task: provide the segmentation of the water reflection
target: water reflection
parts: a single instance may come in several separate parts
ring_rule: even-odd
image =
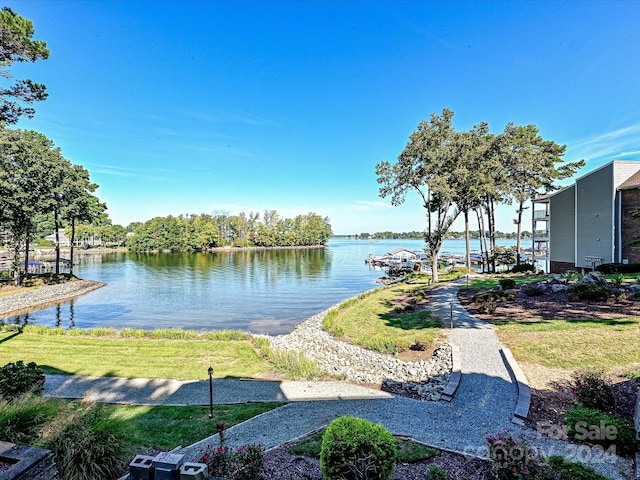
[[[74,271],[78,277],[104,282],[107,286],[60,305],[32,312],[26,316],[4,320],[39,325],[86,328],[99,327],[156,329],[160,328],[188,328],[197,330],[240,329],[257,333],[279,334],[288,332],[299,322],[346,299],[376,287],[376,280],[382,272],[368,269],[363,261],[369,254],[380,255],[399,247],[420,250],[424,243],[420,241],[363,242],[349,241],[332,241],[328,248],[235,250],[207,253],[144,254],[140,253],[79,254]]]

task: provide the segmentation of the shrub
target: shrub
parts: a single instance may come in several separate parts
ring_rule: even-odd
[[[506,295],[503,291],[499,290],[483,290],[476,293],[472,298],[473,302],[478,303],[486,302],[505,301],[512,299],[514,295]]]
[[[601,371],[580,371],[573,375],[572,389],[575,399],[578,404],[588,408],[604,411],[611,411],[615,402],[613,391],[611,386]]]
[[[235,480],[253,480],[262,476],[265,464],[264,459],[264,447],[256,444],[249,444],[236,448],[222,446],[216,447],[209,446],[201,450],[198,462],[206,464],[210,475],[216,477],[231,478]]]
[[[447,272],[453,275],[462,276],[469,274],[471,272],[465,267],[464,267],[459,266],[451,268],[451,269]]]
[[[584,407],[579,407],[568,410],[564,415],[569,438],[579,442],[600,445],[608,451],[623,456],[633,454],[639,447],[634,425],[615,414]]]
[[[503,290],[508,290],[516,288],[516,284],[515,280],[511,279],[500,279],[499,281],[499,285],[501,286]]]
[[[606,287],[592,283],[579,283],[570,286],[568,290],[568,298],[570,302],[587,301],[592,301],[599,302],[606,301],[609,296],[609,291]]]
[[[40,368],[33,362],[31,362],[25,365],[21,359],[14,363],[11,362],[3,366],[0,372],[0,395],[9,400],[11,400],[25,393],[30,392],[37,394],[43,393],[44,389],[45,376]]]
[[[41,446],[52,451],[57,468],[61,478],[65,480],[90,480],[115,477],[120,471],[124,462],[126,432],[124,420],[119,420],[110,416],[108,411],[100,405],[87,404],[79,405],[71,403],[66,412],[49,425],[47,430],[42,435]]]
[[[533,264],[529,263],[521,263],[521,264],[513,266],[510,271],[513,273],[519,273],[534,272],[535,268]]]
[[[328,480],[378,480],[390,479],[397,459],[397,445],[395,439],[387,429],[363,419],[345,416],[332,421],[327,427],[323,436],[320,458],[320,466],[324,477]]]
[[[591,468],[578,463],[573,462],[560,456],[551,456],[547,459],[553,471],[556,475],[557,480],[608,480],[608,478],[602,475]]]
[[[438,466],[436,465],[431,465],[428,469],[425,476],[425,480],[448,480],[449,477],[447,473]]]
[[[236,452],[235,459],[237,468],[232,477],[235,480],[254,480],[261,477],[264,472],[265,466],[265,461],[264,456],[265,450],[263,446],[255,444],[249,444],[244,446]]]
[[[36,440],[40,431],[47,422],[53,419],[56,415],[58,410],[57,403],[42,397],[33,396],[31,393],[26,393],[21,396],[15,398],[13,402],[0,397],[0,440],[21,444],[33,444]]]
[[[539,478],[544,476],[550,471],[550,467],[543,459],[538,451],[536,450],[524,440],[516,440],[506,428],[503,432],[495,436],[490,436],[486,438],[488,445],[489,453],[489,457],[493,463],[493,469],[497,479],[502,480],[508,480],[517,479],[522,480]]]
[[[640,263],[630,263],[626,264],[620,263],[604,263],[595,267],[595,270],[603,273],[604,274],[627,273],[640,273]]]
[[[529,283],[531,284],[526,284],[521,287],[521,291],[526,295],[531,297],[543,295],[544,291],[543,287],[536,283]]]
[[[496,303],[491,301],[487,301],[489,302],[482,302],[478,308],[479,313],[486,314],[494,314],[497,308]]]

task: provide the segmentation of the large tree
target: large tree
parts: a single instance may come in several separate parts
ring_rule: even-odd
[[[0,129],[0,226],[10,232],[13,238],[14,250],[12,270],[16,285],[20,285],[22,279],[21,252],[23,244],[25,245],[25,269],[28,273],[28,244],[32,228],[32,223],[38,214],[46,213],[49,208],[50,179],[47,167],[52,154],[53,143],[42,134],[29,130]]]
[[[515,223],[517,227],[517,260],[519,264],[520,245],[522,228],[522,216],[527,202],[540,193],[553,191],[557,188],[554,182],[573,176],[577,170],[585,165],[584,160],[562,164],[566,146],[557,144],[553,141],[543,139],[539,134],[538,128],[534,125],[519,126],[509,123],[505,128],[504,132],[496,137],[493,144],[493,154],[502,164],[505,177],[501,190],[507,200],[515,202],[517,206]]]
[[[454,178],[455,164],[458,160],[456,153],[455,131],[450,123],[454,112],[445,108],[440,116],[432,112],[430,121],[422,121],[415,132],[410,135],[408,143],[395,164],[385,161],[376,164],[377,181],[380,185],[379,194],[382,198],[390,196],[392,205],[398,206],[404,203],[407,192],[412,191],[418,194],[426,211],[427,228],[425,232],[426,250],[431,259],[433,280],[438,282],[438,255],[446,234],[459,212],[454,206],[455,199]]]
[[[490,174],[487,168],[487,152],[490,141],[489,126],[484,122],[475,126],[471,131],[459,132],[455,134],[455,149],[457,160],[453,165],[452,180],[457,208],[464,215],[466,261],[467,269],[471,271],[470,244],[470,233],[469,214],[481,206],[482,200],[487,191]]]
[[[32,39],[34,31],[32,22],[15,13],[9,7],[4,7],[0,12],[0,76],[3,80],[0,86],[0,124],[16,124],[21,116],[33,117],[35,111],[31,104],[37,101],[41,101],[47,98],[46,88],[43,84],[35,83],[28,79],[18,80],[12,83],[12,76],[8,69],[13,63],[32,62],[48,58],[50,52],[47,48],[45,42]]]
[[[91,223],[102,214],[106,211],[106,204],[100,202],[98,198],[92,194],[98,189],[98,185],[90,181],[89,173],[85,168],[80,165],[71,165],[68,175],[64,178],[61,190],[62,194],[61,199],[61,212],[63,219],[70,223],[71,230],[70,241],[70,273],[73,274],[74,248],[76,229],[76,224],[79,222]],[[57,255],[57,261],[59,261],[59,252]]]

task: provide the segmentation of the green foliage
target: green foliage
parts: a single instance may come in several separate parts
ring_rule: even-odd
[[[261,349],[262,355],[271,363],[274,370],[287,376],[293,380],[311,380],[321,378],[325,376],[316,363],[308,358],[301,352],[290,350],[279,350],[270,348],[268,345],[263,345]]]
[[[496,301],[487,301],[483,302],[479,305],[478,310],[481,314],[492,314],[496,312],[497,306],[495,302]]]
[[[578,463],[573,462],[560,456],[549,456],[547,460],[556,476],[556,480],[608,480],[608,478],[589,467]]]
[[[55,418],[58,409],[56,403],[41,397],[27,393],[15,398],[14,401],[10,401],[5,398],[0,397],[0,440],[12,443],[27,445],[34,443],[38,437],[41,430],[45,424]]]
[[[39,60],[47,59],[50,53],[44,41],[32,39],[34,32],[33,23],[17,14],[8,7],[3,7],[0,13],[0,64],[0,77],[7,79],[12,79],[11,73],[7,70],[13,63],[32,62]],[[2,88],[0,99],[0,124],[16,124],[21,116],[33,117],[35,110],[31,106],[33,102],[45,100],[47,96],[45,86],[28,80],[19,80],[12,85]]]
[[[378,480],[390,479],[397,459],[397,447],[395,439],[388,430],[381,426],[372,423],[364,419],[349,417],[341,417],[328,424],[323,437],[320,459],[320,464],[323,475],[327,480]]]
[[[521,273],[534,272],[535,270],[535,266],[531,263],[522,263],[518,265],[514,265],[510,270],[511,273]]]
[[[41,394],[44,390],[45,376],[41,369],[33,361],[26,364],[20,359],[16,363],[11,362],[3,366],[0,370],[0,396],[10,401],[15,399],[26,393]]]
[[[233,246],[286,247],[324,245],[331,238],[333,234],[328,218],[323,218],[314,213],[298,216],[293,219],[281,219],[274,210],[266,210],[261,222],[258,214],[252,214],[248,217],[243,213],[236,216],[202,214],[198,215],[157,217],[135,227],[134,235],[127,238],[127,245],[131,251],[205,251],[216,247]]]
[[[624,274],[620,273],[617,273],[616,275],[615,273],[611,279],[612,283],[617,286],[621,286],[624,281]]]
[[[532,297],[539,296],[543,295],[544,291],[543,287],[537,284],[533,283],[531,284],[526,284],[521,287],[521,291],[526,295]]]
[[[502,288],[504,290],[508,290],[516,288],[516,283],[514,279],[506,278],[499,280],[499,284]]]
[[[569,271],[567,272],[563,272],[560,277],[569,281],[576,281],[582,278],[583,276],[581,273],[573,271]]]
[[[40,446],[52,451],[61,480],[93,480],[99,478],[112,478],[122,469],[126,443],[124,422],[110,416],[108,410],[102,406],[90,404],[78,405],[72,402],[64,414],[57,418],[55,422],[50,423],[42,437]]]
[[[490,260],[494,262],[499,265],[512,265],[516,264],[516,246],[508,247],[500,246],[496,246],[494,250],[490,253]]]
[[[579,283],[568,286],[568,300],[571,302],[587,301],[602,302],[607,300],[610,293],[609,289],[604,286],[598,285],[594,283]]]
[[[615,414],[580,406],[569,410],[565,414],[565,420],[568,431],[568,437],[577,442],[601,445],[607,451],[618,455],[627,456],[633,454],[640,446],[636,436],[636,431],[634,425]]]
[[[550,470],[549,466],[542,458],[539,452],[532,447],[527,441],[514,438],[509,431],[506,429],[497,435],[487,437],[489,456],[493,464],[493,469],[498,480],[512,480],[516,479],[520,480],[535,479],[539,476]]]
[[[499,302],[513,300],[513,294],[507,294],[502,290],[496,290],[492,289],[490,290],[483,290],[478,292],[473,295],[472,299],[474,303]]]
[[[265,464],[264,457],[264,447],[256,444],[248,444],[238,448],[233,448],[221,446],[217,447],[208,446],[200,451],[198,455],[198,462],[206,464],[210,475],[218,477],[230,478],[234,480],[254,480],[261,477],[264,471]]]
[[[456,276],[459,277],[466,275],[470,273],[469,268],[457,266],[452,268],[448,271],[448,273]]]
[[[603,264],[596,266],[595,270],[600,272],[604,274],[629,273],[640,273],[640,263],[630,263],[626,264],[620,263],[603,263]]]
[[[436,465],[431,465],[428,469],[425,476],[425,480],[448,480],[449,478],[448,474],[442,469]]]
[[[604,372],[595,370],[578,371],[573,375],[572,388],[576,403],[584,407],[604,411],[610,411],[614,407],[615,401],[612,387],[605,377]]]

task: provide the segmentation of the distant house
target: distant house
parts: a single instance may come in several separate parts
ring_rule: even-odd
[[[564,271],[590,269],[602,263],[621,262],[640,262],[640,247],[630,245],[633,237],[640,237],[640,218],[634,218],[630,213],[640,207],[640,162],[616,160],[578,178],[574,184],[554,193],[533,199],[533,260],[545,263],[547,270],[552,273],[560,273]]]
[[[416,253],[406,249],[398,248],[388,252],[388,257],[395,261],[404,263],[409,262],[414,262],[419,259]]]
[[[70,245],[70,238],[66,235],[65,230],[64,228],[59,228],[58,231],[59,245],[62,247],[69,247]],[[56,239],[55,230],[54,232],[46,236],[45,235],[45,240],[47,240],[55,243]]]

